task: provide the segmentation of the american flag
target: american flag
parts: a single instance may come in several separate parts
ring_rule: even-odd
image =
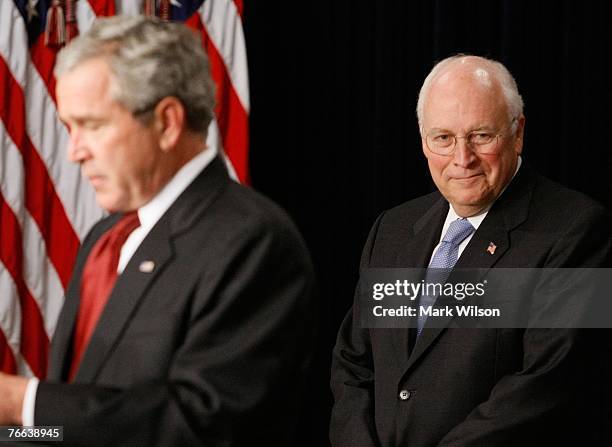
[[[182,21],[198,31],[210,59],[212,76],[217,85],[216,118],[209,129],[208,146],[224,155],[231,173],[242,182],[248,182],[248,127],[249,99],[246,51],[242,24],[243,0],[0,0],[0,371],[44,378],[47,364],[47,354],[80,242],[90,228],[105,213],[96,205],[93,189],[80,176],[79,167],[66,160],[67,130],[57,117],[55,98],[55,80],[52,73],[56,55],[64,40],[68,40],[73,33],[86,31],[97,17],[115,15],[155,14],[169,20]]]
[[[486,250],[489,254],[493,255],[495,252],[497,247],[493,242],[489,242],[489,244]]]

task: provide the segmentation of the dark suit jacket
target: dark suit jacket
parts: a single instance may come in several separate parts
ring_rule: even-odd
[[[482,446],[567,445],[575,435],[582,445],[604,445],[600,433],[584,431],[584,422],[602,422],[603,402],[593,404],[589,390],[600,370],[592,366],[598,359],[588,348],[588,340],[595,333],[589,330],[511,329],[469,329],[450,326],[443,328],[425,328],[410,352],[410,329],[363,329],[360,323],[358,299],[340,329],[333,357],[331,384],[335,399],[330,432],[333,447],[410,446]],[[581,194],[562,187],[536,174],[524,163],[507,189],[495,203],[459,258],[456,268],[481,267],[594,267],[609,264],[612,242],[611,221],[602,207]],[[374,224],[363,252],[361,267],[426,267],[439,238],[449,204],[436,192],[409,202],[383,213]],[[498,246],[492,255],[486,250],[491,240]],[[398,397],[402,390],[409,391],[407,400]]]
[[[214,446],[291,445],[303,387],[303,378],[313,342],[313,274],[309,255],[294,225],[281,209],[259,194],[230,180],[221,160],[215,159],[188,187],[148,234],[118,279],[86,351],[74,384],[66,384],[72,335],[79,302],[79,288],[83,265],[95,241],[120,218],[113,215],[99,222],[84,240],[52,344],[47,382],[41,382],[36,396],[35,419],[36,425],[63,425],[65,445]],[[152,272],[141,272],[139,266],[146,260],[156,264]]]

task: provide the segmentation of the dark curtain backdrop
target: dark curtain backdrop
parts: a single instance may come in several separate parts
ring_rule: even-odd
[[[331,401],[328,385],[330,355],[338,327],[350,305],[357,276],[360,252],[371,224],[382,210],[433,190],[421,148],[414,109],[419,87],[435,61],[459,52],[488,56],[502,61],[515,76],[526,105],[526,133],[524,159],[549,177],[612,206],[612,151],[611,34],[610,15],[605,1],[538,1],[534,0],[426,1],[386,0],[365,2],[352,0],[297,2],[270,0],[245,0],[245,16],[251,92],[251,167],[253,186],[281,204],[294,218],[308,243],[319,275],[321,332],[309,396],[309,411],[301,421],[306,429],[301,445],[327,446],[327,426]]]

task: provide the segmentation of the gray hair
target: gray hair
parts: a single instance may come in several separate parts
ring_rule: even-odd
[[[500,83],[507,107],[509,115],[508,119],[513,123],[513,133],[517,126],[516,119],[520,117],[523,113],[524,104],[515,80],[507,68],[500,62],[482,57],[463,54],[457,54],[441,61],[436,64],[425,79],[419,93],[417,105],[417,113],[419,128],[422,129],[422,125],[425,101],[430,88],[434,81],[448,68],[453,65],[459,64],[474,63],[480,70],[484,70],[490,74]]]
[[[187,125],[193,131],[205,133],[213,116],[215,88],[211,78],[208,59],[196,34],[182,24],[165,22],[153,17],[136,16],[132,17],[117,16],[97,19],[90,30],[76,38],[59,53],[54,73],[58,78],[86,61],[101,57],[105,59],[113,75],[111,96],[144,122],[152,117],[150,113],[160,100],[169,96],[177,97],[185,108]]]

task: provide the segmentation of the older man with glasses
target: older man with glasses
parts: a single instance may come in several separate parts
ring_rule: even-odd
[[[408,446],[412,447],[443,446],[604,445],[595,428],[605,414],[606,406],[592,406],[589,391],[595,384],[594,350],[596,345],[585,341],[594,334],[575,328],[556,329],[518,328],[466,328],[449,321],[447,327],[433,324],[430,317],[413,319],[414,324],[400,329],[370,327],[362,319],[365,307],[357,292],[354,305],[342,324],[334,351],[331,382],[335,400],[330,431],[333,447]],[[502,64],[481,57],[458,55],[439,62],[426,78],[419,95],[417,110],[423,150],[437,191],[382,213],[372,228],[362,255],[361,268],[427,268],[427,278],[434,269],[599,267],[609,265],[612,251],[611,221],[606,211],[592,200],[538,175],[521,157],[525,123],[522,100],[513,77]],[[421,306],[433,306],[437,297],[419,296]]]

